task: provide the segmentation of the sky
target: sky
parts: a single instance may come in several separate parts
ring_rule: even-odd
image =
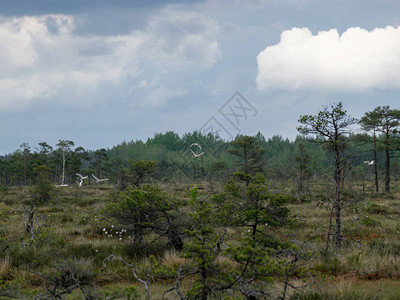
[[[297,121],[301,115],[318,113],[323,107],[340,101],[350,115],[357,118],[378,106],[387,105],[398,109],[400,104],[400,0],[221,0],[177,1],[94,0],[1,0],[0,19],[0,155],[14,152],[23,143],[28,143],[33,150],[41,141],[55,146],[59,140],[70,140],[88,150],[112,147],[124,141],[142,140],[167,131],[174,131],[181,135],[196,130],[206,133],[213,132],[228,140],[239,134],[253,135],[260,131],[267,139],[277,134],[292,140],[297,134]]]

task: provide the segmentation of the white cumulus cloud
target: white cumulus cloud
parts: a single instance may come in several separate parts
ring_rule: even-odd
[[[340,35],[336,29],[319,32],[314,36],[308,28],[293,28],[282,33],[280,42],[274,46],[269,46],[257,56],[258,72],[256,80],[257,86],[260,90],[277,89],[299,90],[304,89],[325,89],[343,91],[361,91],[373,88],[400,88],[400,28],[388,26],[384,28],[377,28],[371,31],[356,27],[348,29]]]

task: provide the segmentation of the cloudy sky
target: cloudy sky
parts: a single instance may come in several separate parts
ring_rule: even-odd
[[[254,134],[260,131],[268,138],[277,134],[290,138],[295,138],[297,122],[300,115],[317,113],[323,106],[340,101],[352,116],[357,117],[379,105],[400,106],[400,0],[204,0],[200,1],[76,0],[1,0],[0,19],[0,154],[11,153],[26,141],[33,149],[41,141],[54,146],[59,140],[71,140],[87,149],[109,148],[122,142],[139,139],[145,140],[156,133],[172,130],[181,134],[195,130],[219,132],[226,140],[239,133]]]

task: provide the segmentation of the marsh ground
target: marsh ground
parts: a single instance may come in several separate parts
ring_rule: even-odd
[[[144,286],[135,279],[129,267],[119,262],[103,262],[111,253],[123,258],[134,266],[137,273],[143,279],[155,263],[177,266],[184,261],[177,252],[164,245],[161,241],[154,242],[154,247],[142,253],[132,245],[130,234],[113,220],[104,216],[103,212],[115,187],[111,185],[68,187],[56,189],[52,202],[35,210],[34,215],[34,236],[25,230],[30,206],[25,204],[29,197],[29,187],[10,187],[7,193],[2,194],[0,201],[0,294],[4,299],[15,296],[30,299],[44,294],[50,278],[60,271],[60,266],[64,263],[75,266],[76,270],[90,277],[91,283],[87,288],[100,299],[145,299]],[[308,255],[307,259],[300,261],[290,276],[290,282],[302,289],[289,289],[289,296],[299,299],[400,299],[400,287],[398,283],[400,276],[400,192],[395,191],[389,194],[375,194],[367,189],[367,194],[363,194],[356,184],[351,185],[345,195],[348,206],[342,211],[344,239],[342,250],[338,251],[331,244],[327,255],[322,254],[325,250],[330,217],[330,207],[327,200],[330,194],[324,183],[314,183],[310,194],[302,197],[295,196],[289,206],[292,224],[275,230],[280,239],[295,241],[303,246]],[[161,299],[164,291],[174,285],[174,279],[154,276],[150,281],[151,299]],[[160,184],[162,189],[183,199],[189,199],[191,184]],[[276,276],[271,284],[271,289],[277,296],[282,292],[283,276]],[[289,184],[271,183],[271,190],[284,190],[289,194],[296,188]],[[208,183],[198,183],[200,194],[205,197],[211,193]],[[73,299],[84,299],[83,293],[76,288],[71,295],[62,295]],[[232,294],[226,298],[241,299],[242,295]],[[169,299],[178,299],[176,294],[168,293]],[[316,206],[319,200],[325,204]],[[222,188],[215,184],[215,190]],[[183,282],[182,289],[187,283]]]

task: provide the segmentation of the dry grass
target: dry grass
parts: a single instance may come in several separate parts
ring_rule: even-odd
[[[7,278],[9,277],[9,273],[12,265],[12,260],[8,254],[6,256],[0,259],[0,277],[3,278]]]
[[[22,201],[27,200],[28,188],[11,188],[0,204],[0,237],[5,244],[0,244],[0,278],[7,280],[19,279],[21,283],[20,289],[43,288],[43,280],[37,278],[32,271],[40,273],[44,272],[58,261],[69,257],[84,258],[92,261],[97,275],[96,284],[100,292],[113,287],[134,285],[142,296],[143,289],[126,266],[117,262],[102,264],[103,259],[112,253],[118,256],[126,255],[124,251],[128,242],[127,235],[120,241],[117,235],[109,237],[103,234],[103,227],[109,229],[113,222],[101,216],[101,212],[107,203],[109,194],[113,191],[113,186],[89,186],[81,188],[58,189],[55,202],[38,209],[34,216],[41,219],[37,240],[30,248],[21,249],[20,240],[29,241],[30,235],[25,232],[26,214],[22,211],[27,208]],[[277,229],[271,229],[271,234],[276,234],[282,239],[301,242],[307,240],[307,250],[312,253],[312,260],[301,263],[301,270],[290,281],[298,286],[305,280],[309,280],[308,273],[313,271],[315,284],[305,290],[317,294],[324,299],[380,299],[368,297],[368,291],[372,296],[387,295],[381,299],[397,299],[392,296],[400,292],[400,288],[392,283],[400,278],[400,228],[398,214],[400,210],[400,195],[392,193],[391,197],[369,194],[365,200],[360,200],[356,205],[343,210],[343,232],[348,235],[348,243],[344,241],[342,250],[337,252],[331,247],[331,260],[324,259],[319,253],[324,248],[330,212],[329,205],[316,206],[316,202],[288,204],[293,219],[300,219],[291,226]],[[181,257],[175,250],[168,249],[156,258],[158,262],[174,269],[187,264],[187,260]],[[161,184],[161,190],[168,191],[182,199],[189,199],[191,184],[187,183]],[[174,284],[174,280],[156,278],[151,284],[152,299],[160,299],[163,292]],[[152,267],[152,262],[147,258],[124,257],[133,264],[142,276]],[[226,243],[231,246],[243,233],[239,230],[228,228]],[[235,269],[235,263],[227,257],[220,257],[217,262]],[[198,184],[200,194],[204,196],[210,192],[208,183]],[[314,187],[321,195],[329,194],[323,184]],[[273,189],[293,190],[293,188],[274,183]],[[276,292],[280,290],[282,278],[277,277]],[[373,292],[368,283],[380,288],[380,292]],[[366,223],[366,216],[377,223]],[[176,294],[170,293],[170,300]],[[8,245],[9,249],[1,252]],[[215,186],[217,191],[221,186]]]
[[[186,264],[187,263],[187,259],[183,258],[173,249],[169,250],[167,250],[164,254],[164,255],[162,259],[162,263],[169,267],[174,268],[178,268],[178,267]]]

